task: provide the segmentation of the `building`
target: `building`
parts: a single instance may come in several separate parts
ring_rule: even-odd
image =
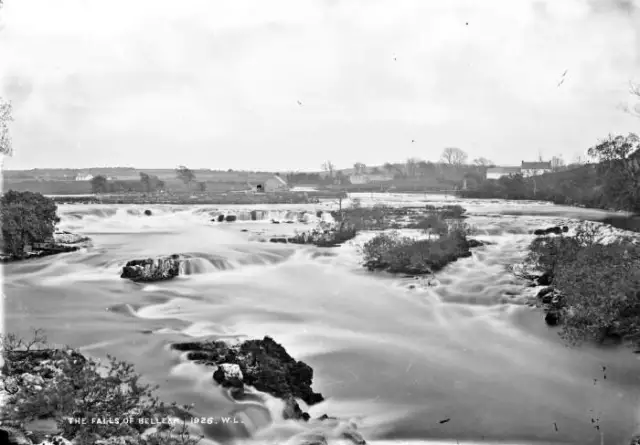
[[[552,167],[551,162],[528,162],[522,161],[521,166],[521,173],[526,177],[534,176],[543,174],[552,171]]]
[[[372,182],[387,182],[393,180],[393,175],[385,174],[357,174],[349,176],[350,183],[355,185],[368,184]]]
[[[521,173],[521,167],[489,167],[486,171],[486,179],[499,179],[500,177],[518,174]]]
[[[273,192],[286,191],[290,189],[286,181],[279,176],[275,175],[269,178],[265,181],[263,183],[259,183],[254,186],[249,185],[251,189],[258,193],[269,192],[267,193]]]
[[[355,185],[359,185],[366,184],[369,182],[369,178],[365,175],[358,174],[354,174],[349,176],[349,180],[351,184]]]
[[[76,174],[75,181],[89,181],[93,179],[94,177],[91,173],[84,174],[81,173],[77,175]]]

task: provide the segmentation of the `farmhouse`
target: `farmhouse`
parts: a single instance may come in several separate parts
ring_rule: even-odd
[[[539,175],[552,171],[551,162],[528,162],[522,161],[521,168],[521,172],[523,176],[527,177]]]
[[[89,181],[93,179],[94,177],[93,175],[89,173],[83,174],[84,173],[80,173],[75,177],[75,181]]]
[[[368,184],[374,182],[387,182],[393,180],[393,176],[385,174],[357,174],[349,176],[349,180],[351,184]]]
[[[273,175],[275,176],[268,178],[265,182],[256,184],[255,188],[252,187],[253,190],[260,193],[262,192],[273,193],[271,192],[286,191],[290,189],[286,181],[277,175]]]
[[[497,179],[501,177],[506,176],[513,175],[521,173],[521,167],[491,167],[486,169],[486,179]]]

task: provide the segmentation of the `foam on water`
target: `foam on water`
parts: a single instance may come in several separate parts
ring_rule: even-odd
[[[386,195],[351,195],[366,205],[381,203],[395,206],[459,204],[468,209],[468,223],[476,228],[477,238],[491,242],[432,277],[417,280],[363,271],[358,248],[375,234],[365,232],[337,250],[253,242],[255,234],[241,232],[239,227],[260,228],[266,237],[304,226],[302,215],[312,222],[317,210],[330,211],[338,204],[239,207],[229,206],[61,206],[63,228],[74,226],[82,233],[92,233],[93,249],[6,267],[8,309],[51,333],[54,341],[65,341],[96,354],[110,353],[133,361],[152,379],[163,384],[162,395],[188,403],[197,399],[199,415],[228,409],[244,416],[251,439],[239,430],[230,431],[237,444],[297,444],[311,426],[281,419],[281,402],[262,394],[266,411],[224,399],[211,378],[211,369],[179,360],[165,348],[167,342],[211,338],[242,339],[272,336],[295,358],[309,363],[314,369],[314,389],[323,393],[328,400],[309,409],[312,416],[327,415],[356,420],[368,443],[471,443],[550,444],[579,442],[596,445],[601,441],[590,425],[591,410],[601,418],[606,437],[624,438],[638,420],[638,363],[629,352],[593,348],[567,349],[542,319],[541,313],[522,305],[531,292],[507,272],[506,266],[522,260],[535,229],[564,224],[575,230],[578,211],[541,203],[465,200],[449,197],[392,194]],[[174,253],[188,255],[178,278],[162,283],[138,284],[118,278],[126,261]],[[220,214],[238,216],[237,223],[211,223]],[[9,329],[20,331],[24,318],[9,318]],[[296,224],[271,225],[270,219],[299,219]],[[599,373],[603,363],[611,370],[605,384]],[[261,220],[250,220],[252,210],[261,210]],[[622,233],[600,228],[609,239]],[[441,426],[437,420],[451,416],[452,421]],[[554,421],[562,426],[560,433],[552,431]],[[340,443],[339,437],[330,437],[329,443]]]

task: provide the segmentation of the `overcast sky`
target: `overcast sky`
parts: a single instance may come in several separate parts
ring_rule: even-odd
[[[471,158],[484,156],[503,166],[562,154],[568,162],[607,134],[640,131],[640,120],[621,111],[621,103],[636,106],[628,93],[630,80],[640,80],[640,0],[312,0],[171,0],[8,0],[0,13],[0,95],[14,103],[14,158],[6,160],[6,168],[121,166],[172,168],[181,163],[193,168],[296,170],[317,170],[327,158],[343,169],[358,161],[370,165],[416,157],[436,161],[445,146],[461,147]]]

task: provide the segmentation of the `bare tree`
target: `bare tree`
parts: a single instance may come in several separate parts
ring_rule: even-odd
[[[488,159],[483,157],[480,157],[475,159],[474,158],[473,163],[476,165],[482,167],[489,167],[493,165],[495,165],[494,162]]]
[[[459,166],[464,164],[467,160],[468,156],[464,151],[458,148],[454,147],[449,147],[444,149],[441,158],[444,163],[451,165]]]
[[[365,164],[360,162],[356,162],[354,165],[355,173],[357,174],[361,174],[366,172],[366,166]]]
[[[12,114],[12,107],[10,102],[7,102],[0,98],[0,155],[5,156],[12,156],[13,152],[12,140],[9,131],[9,123],[13,121]]]
[[[326,160],[322,165],[322,167],[323,171],[327,172],[332,179],[334,176],[335,165],[329,160]]]
[[[388,172],[390,174],[394,172],[396,170],[394,165],[388,162],[383,165],[384,170]]]

